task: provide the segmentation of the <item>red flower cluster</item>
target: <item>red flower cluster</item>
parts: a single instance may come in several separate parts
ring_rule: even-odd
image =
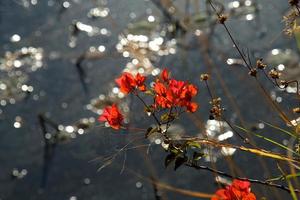
[[[146,108],[164,108],[183,107],[189,112],[195,112],[198,107],[198,103],[192,102],[192,98],[197,94],[197,87],[192,84],[183,81],[172,79],[170,78],[170,74],[165,68],[161,74],[160,78],[156,80],[152,89],[147,91],[145,83],[146,77],[138,73],[135,76],[130,73],[126,72],[122,73],[115,81],[119,87],[121,92],[127,94],[132,92],[136,95],[143,101],[136,92],[139,91],[145,92],[145,94],[154,95],[154,105],[146,106]],[[120,112],[115,104],[111,106],[105,107],[103,113],[98,120],[101,121],[108,122],[111,127],[115,129],[119,129],[124,118]],[[142,103],[146,104],[145,102]]]
[[[158,106],[163,108],[180,107],[186,107],[187,111],[190,112],[194,112],[198,109],[198,104],[194,102],[192,102],[192,98],[197,94],[197,87],[192,84],[190,84],[186,82],[173,79],[170,79],[170,77],[169,73],[165,68],[161,74],[161,79],[157,79],[154,85],[155,99],[155,106]]]
[[[122,93],[127,94],[131,92],[135,89],[137,88],[141,91],[146,91],[146,87],[144,83],[146,79],[146,77],[138,73],[135,77],[131,74],[127,72],[124,72],[120,77],[115,80],[115,81],[118,85],[120,88],[121,92],[124,92]]]
[[[211,198],[211,200],[256,200],[255,194],[251,193],[250,184],[251,183],[247,181],[235,180],[237,179],[233,180],[232,184],[228,186],[224,189],[220,189],[216,192],[214,197]]]
[[[124,118],[122,114],[120,112],[116,104],[111,105],[113,106],[108,106],[104,108],[103,114],[98,118],[99,121],[103,122],[108,122],[110,126],[114,129],[119,129]]]

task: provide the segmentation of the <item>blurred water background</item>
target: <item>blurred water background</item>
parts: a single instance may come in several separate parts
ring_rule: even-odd
[[[135,0],[0,0],[0,7],[0,113],[0,200],[27,199],[83,200],[155,199],[155,192],[151,184],[130,171],[149,177],[155,175],[161,181],[177,187],[209,193],[213,193],[216,187],[213,174],[184,167],[176,171],[164,168],[165,154],[157,140],[150,146],[144,146],[150,142],[140,139],[129,147],[145,145],[141,148],[134,148],[118,155],[111,164],[98,172],[99,167],[103,166],[103,158],[112,155],[129,142],[143,134],[135,132],[119,132],[104,128],[96,120],[101,111],[102,106],[109,102],[120,102],[127,115],[130,125],[136,127],[147,127],[155,122],[143,115],[143,106],[131,97],[125,100],[114,84],[114,79],[124,70],[143,73],[151,79],[164,67],[168,67],[174,77],[192,82],[199,87],[198,101],[201,109],[195,114],[184,116],[183,121],[176,121],[175,134],[183,134],[194,135],[206,132],[209,127],[214,125],[208,124],[209,98],[204,85],[199,79],[201,73],[210,72],[213,78],[215,94],[221,97],[226,108],[225,117],[233,123],[247,122],[247,127],[259,130],[283,143],[287,143],[280,134],[274,134],[274,130],[267,127],[260,120],[282,125],[277,115],[266,102],[255,82],[250,80],[247,73],[223,28],[216,25],[214,12],[207,12],[205,2],[194,0],[179,1]],[[284,27],[282,19],[289,7],[287,2],[282,0],[263,0],[229,1],[220,1],[226,11],[232,15],[228,25],[240,45],[248,51],[255,64],[255,58],[262,57],[280,70],[294,69],[292,75],[298,74],[299,54],[295,40],[281,34]],[[274,165],[275,161],[264,158],[265,166],[253,155],[234,152],[234,162],[245,176],[263,179],[279,173],[276,169],[268,167]],[[274,89],[268,81],[262,78],[272,97],[285,108],[291,108],[295,100],[284,93]],[[260,195],[264,195],[270,199],[287,199],[287,193],[281,191],[275,192],[269,188],[254,185],[253,190]],[[216,151],[214,157],[202,162],[210,166],[210,159],[219,169],[230,171],[222,153]],[[195,199],[165,191],[168,199]],[[274,151],[282,151],[258,139],[258,144]],[[230,142],[238,142],[238,138],[229,134]],[[211,136],[218,137],[219,132]]]

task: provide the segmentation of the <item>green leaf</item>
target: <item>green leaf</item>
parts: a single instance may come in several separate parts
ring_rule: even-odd
[[[257,137],[269,142],[275,145],[276,145],[281,148],[291,152],[295,154],[299,154],[298,153],[291,149],[273,140],[258,133],[255,133],[244,128],[239,126],[236,126],[236,127],[245,132],[250,133]]]
[[[161,121],[165,122],[169,120],[169,114],[167,113],[166,112],[165,114],[161,115],[160,119],[161,117]]]
[[[201,146],[198,142],[194,141],[188,141],[187,144],[189,147],[192,147],[199,148],[200,150]]]
[[[152,128],[154,127],[149,127],[146,132],[145,137],[146,139],[152,134],[156,132],[158,132],[159,128],[158,127]]]
[[[264,121],[262,121],[262,122],[275,129],[279,130],[288,135],[295,138],[297,137],[295,133],[288,131],[277,126],[271,124]]]
[[[294,188],[290,180],[288,179],[287,181],[289,189],[290,189],[290,193],[292,197],[293,200],[298,200],[297,196],[294,190]]]
[[[193,155],[193,160],[196,161],[200,160],[205,154],[201,152],[194,152]]]
[[[150,90],[148,90],[144,92],[146,95],[151,95],[151,96],[155,95],[154,91]]]

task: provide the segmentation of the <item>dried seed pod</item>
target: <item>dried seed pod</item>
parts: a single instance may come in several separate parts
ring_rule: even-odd
[[[288,85],[288,82],[284,80],[280,80],[280,85],[284,87],[285,89]]]
[[[292,6],[297,6],[299,4],[299,0],[289,0],[289,4]]]
[[[283,20],[285,24],[284,33],[289,36],[292,36],[296,29],[294,28],[297,27],[296,19],[299,17],[299,13],[298,11],[294,9],[290,9],[290,10],[284,17],[283,15]]]
[[[257,75],[257,70],[258,69],[254,68],[250,70],[248,74],[251,76],[256,77]]]
[[[210,75],[208,74],[201,74],[200,77],[201,82],[202,81],[206,81],[210,79]]]
[[[270,77],[274,79],[279,79],[279,78],[281,74],[281,73],[276,70],[277,69],[272,69],[269,73]]]
[[[225,15],[222,14],[218,16],[218,19],[220,24],[224,24],[225,22],[225,21],[229,18]]]
[[[210,111],[212,118],[217,119],[215,118],[220,118],[222,115],[223,110],[221,106],[221,98],[215,98],[209,103],[213,105],[212,106],[210,110]]]
[[[258,61],[257,59],[256,66],[257,68],[263,70],[261,69],[265,69],[267,65],[263,63],[263,59],[259,59]]]
[[[297,108],[293,108],[293,112],[296,113],[300,113],[300,107],[295,107]]]
[[[220,105],[221,101],[221,98],[219,97],[217,98],[213,98],[211,102],[210,100],[210,104],[213,105]]]
[[[217,106],[213,106],[210,110],[210,112],[216,120],[216,118],[220,118],[222,116],[223,110],[221,107]]]

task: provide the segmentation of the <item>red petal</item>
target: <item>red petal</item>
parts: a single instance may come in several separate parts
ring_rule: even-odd
[[[187,106],[187,111],[190,112],[196,112],[196,111],[198,108],[198,104],[194,102],[190,102],[192,103],[188,103]]]
[[[167,69],[163,69],[163,70],[161,74],[161,79],[164,81],[168,81],[169,79],[169,73]]]

